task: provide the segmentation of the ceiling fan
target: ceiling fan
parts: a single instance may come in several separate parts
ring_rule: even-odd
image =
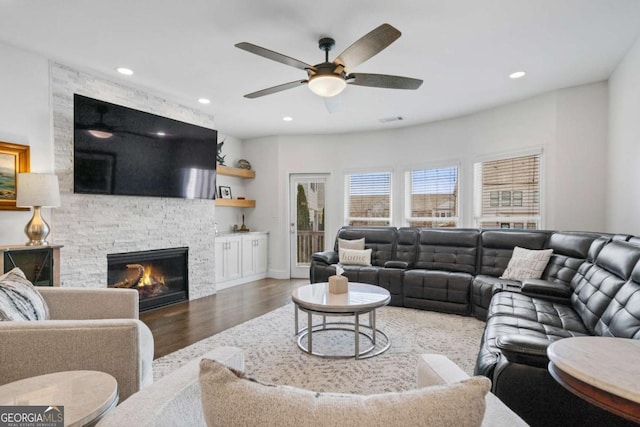
[[[307,79],[294,81],[247,94],[245,98],[256,98],[276,93],[306,84],[313,93],[326,98],[335,96],[344,90],[347,84],[352,85],[396,89],[403,89],[414,90],[419,88],[423,81],[419,79],[391,75],[360,73],[353,73],[349,71],[382,51],[401,36],[401,32],[389,24],[382,24],[355,42],[334,59],[333,62],[329,62],[329,52],[335,45],[334,39],[326,37],[319,40],[319,48],[325,51],[325,61],[315,65],[311,65],[290,57],[247,42],[238,43],[235,46],[251,53],[306,71]]]
[[[105,116],[109,119],[110,108],[106,105],[99,105],[95,108],[99,116],[98,121],[93,121],[92,123],[88,123],[89,117],[83,117],[75,116],[75,127],[86,131],[92,136],[99,139],[108,139],[116,135],[127,134],[144,137],[152,138],[156,136],[167,136],[161,132],[153,134],[141,133],[133,130],[132,126],[120,126],[107,123]],[[112,116],[110,121],[113,121]]]

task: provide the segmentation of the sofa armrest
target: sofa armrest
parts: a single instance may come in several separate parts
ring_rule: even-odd
[[[423,387],[449,384],[465,380],[469,377],[461,368],[445,356],[437,354],[423,354],[419,356],[417,371],[417,383],[418,387]],[[499,399],[492,393],[490,392],[485,395],[486,408],[482,424],[482,426],[501,427],[528,426],[525,422]]]
[[[496,345],[509,362],[544,368],[548,365],[547,348],[553,341],[543,338],[518,334],[511,334],[509,335],[501,335],[496,338]]]
[[[527,295],[537,297],[550,297],[556,299],[570,300],[572,290],[568,285],[540,279],[525,279],[522,283],[521,292]]]
[[[0,377],[3,384],[26,378],[54,372],[70,370],[95,370],[105,372],[115,377],[118,383],[119,394],[121,402],[144,386],[153,383],[152,363],[154,350],[153,337],[147,326],[139,320],[129,319],[111,319],[107,320],[58,320],[15,322],[0,322],[0,341],[2,345],[0,352]]]
[[[38,290],[47,303],[51,320],[77,320],[100,319],[138,319],[139,314],[139,298],[138,291],[134,289],[94,288],[38,287]]]
[[[337,264],[339,260],[339,253],[331,251],[325,252],[319,252],[312,254],[312,260],[314,261],[323,263],[328,265]]]
[[[390,261],[386,261],[384,265],[385,269],[386,268],[407,269],[411,267],[412,263],[401,261],[392,260]]]
[[[239,371],[244,371],[244,355],[241,349],[233,347],[219,347],[190,361],[185,365],[161,378],[150,387],[143,389],[108,413],[97,425],[101,427],[110,427],[133,426],[140,427],[189,425],[206,427],[201,404],[199,381],[199,363],[202,358],[213,359]]]

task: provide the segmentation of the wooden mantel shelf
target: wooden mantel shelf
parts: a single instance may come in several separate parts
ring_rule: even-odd
[[[254,179],[256,174],[255,175],[255,171],[251,170],[225,166],[223,165],[218,165],[216,170],[218,174],[223,175],[236,177],[250,179]]]
[[[215,201],[215,206],[226,207],[254,208],[256,204],[255,200],[239,199],[225,199],[217,198]]]

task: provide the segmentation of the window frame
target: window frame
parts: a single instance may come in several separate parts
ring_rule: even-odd
[[[507,223],[524,223],[526,229],[530,229],[531,223],[537,223],[537,229],[545,229],[544,191],[545,181],[545,153],[542,147],[523,150],[498,153],[481,157],[477,157],[473,162],[473,227],[482,228],[482,223],[486,222]],[[538,206],[539,211],[538,215],[487,216],[482,216],[482,175],[480,165],[486,162],[505,160],[529,156],[538,156],[539,160],[538,184],[538,188],[532,192],[533,204]],[[511,190],[511,202],[510,206],[515,206],[513,203],[513,193],[521,190]],[[502,194],[500,194],[500,207],[502,207]]]
[[[380,226],[393,226],[394,210],[394,173],[392,169],[377,169],[373,168],[371,169],[362,169],[346,170],[343,172],[344,198],[343,224],[349,226],[352,221],[381,222]],[[353,175],[364,175],[367,174],[389,174],[389,217],[350,217],[350,177]],[[388,221],[388,225],[384,223]]]
[[[461,205],[462,197],[462,184],[462,169],[460,161],[448,161],[443,162],[415,165],[405,168],[404,175],[404,205],[403,226],[411,226],[412,222],[449,223],[453,222],[455,227],[460,227],[462,215],[462,209]],[[456,216],[442,216],[438,215],[434,216],[412,217],[412,175],[413,171],[442,169],[455,168],[457,173],[457,189],[456,212]],[[434,228],[440,228],[437,226]]]

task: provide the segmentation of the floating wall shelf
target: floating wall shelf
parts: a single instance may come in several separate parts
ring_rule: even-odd
[[[246,179],[255,179],[255,171],[221,165],[217,165],[217,174]],[[254,208],[256,204],[255,200],[239,199],[223,199],[219,198],[215,200],[215,206],[226,207]]]
[[[254,208],[256,204],[255,200],[239,199],[225,199],[217,198],[215,201],[215,206],[224,207],[231,207],[250,208]]]
[[[255,171],[245,169],[230,167],[222,165],[218,165],[216,170],[218,174],[223,175],[236,177],[250,179],[254,179],[256,174],[255,175]]]

